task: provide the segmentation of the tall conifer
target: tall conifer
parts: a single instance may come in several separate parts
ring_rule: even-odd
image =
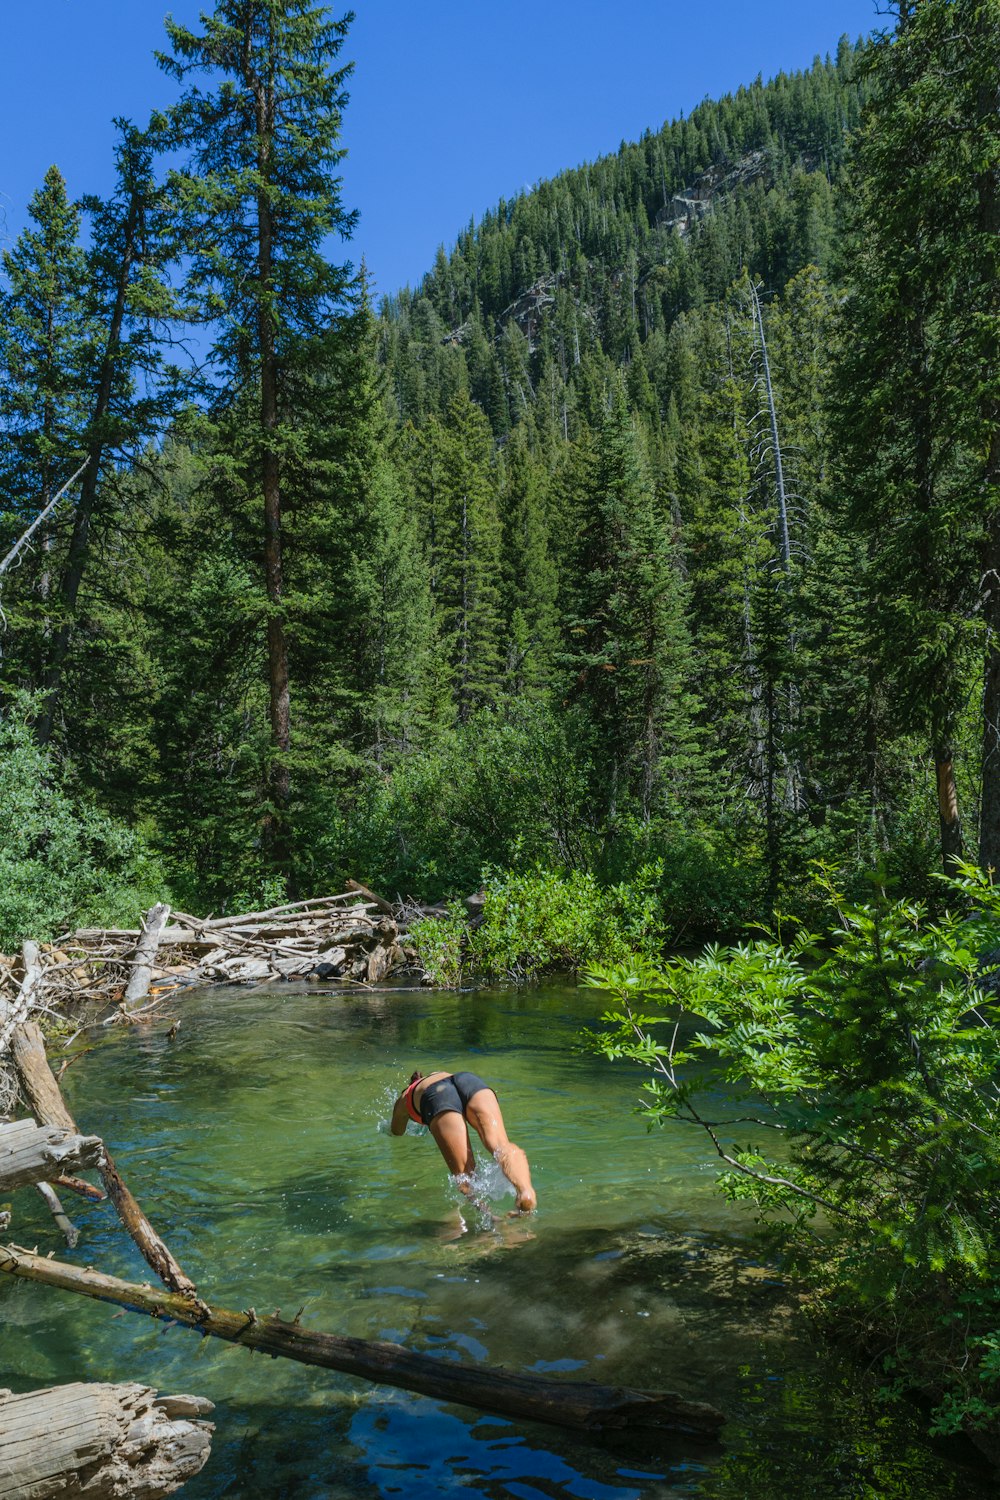
[[[291,710],[283,533],[290,469],[313,415],[299,405],[307,376],[323,364],[350,286],[349,269],[327,260],[326,243],[330,234],[349,235],[354,221],[341,202],[339,138],[347,68],[338,60],[352,16],[333,22],[327,7],[296,0],[219,0],[198,34],[168,19],[167,30],[174,55],[159,55],[160,64],[188,89],[168,115],[168,136],[176,148],[187,151],[187,162],[171,179],[186,232],[188,288],[213,331],[212,358],[225,380],[225,397],[252,391],[254,412],[241,438],[261,506],[271,739],[270,818],[266,826],[279,864],[285,854],[281,829],[290,789]],[[211,78],[208,92],[190,81],[200,74]]]
[[[525,424],[520,424],[512,433],[502,455],[501,505],[503,554],[503,604],[508,642],[507,688],[519,693],[536,694],[552,683],[559,638],[556,611],[558,580],[549,542],[546,474],[531,451]]]
[[[46,506],[83,457],[87,410],[85,392],[89,374],[91,329],[85,306],[88,267],[79,241],[80,211],[68,198],[65,181],[54,165],[28,207],[32,224],[2,257],[5,285],[0,296],[0,518],[0,552]],[[41,567],[20,570],[15,591],[8,589],[4,607],[10,619],[3,654],[6,677],[13,673],[34,686],[43,670],[52,578],[54,519],[39,540]]]
[[[601,433],[590,513],[581,542],[581,603],[585,612],[574,630],[580,643],[575,654],[579,700],[588,728],[596,775],[611,824],[632,804],[647,823],[655,811],[686,812],[692,801],[692,778],[698,757],[693,722],[695,704],[691,691],[691,650],[684,607],[684,592],[671,539],[659,511],[645,454],[619,380]]]
[[[53,735],[67,661],[75,637],[82,592],[91,565],[94,529],[114,527],[127,500],[121,489],[122,477],[139,452],[162,432],[177,410],[180,371],[165,364],[162,329],[176,313],[175,299],[166,279],[175,247],[162,219],[162,189],[154,177],[155,147],[151,134],[119,119],[115,191],[106,199],[88,198],[82,203],[92,219],[87,259],[86,319],[88,328],[85,397],[87,416],[83,445],[87,460],[58,587],[59,622],[47,653],[43,707],[36,730],[43,744]]]

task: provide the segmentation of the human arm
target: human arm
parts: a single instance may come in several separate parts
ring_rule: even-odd
[[[395,1102],[390,1123],[390,1133],[395,1136],[405,1135],[409,1115],[406,1104],[405,1095],[401,1095]]]

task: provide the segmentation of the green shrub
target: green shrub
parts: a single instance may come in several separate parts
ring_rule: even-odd
[[[610,1058],[626,1058],[650,1070],[642,1107],[651,1126],[677,1120],[702,1130],[729,1196],[751,1202],[778,1238],[791,1263],[809,1274],[844,1331],[881,1360],[889,1383],[920,1386],[938,1398],[937,1430],[1000,1424],[1000,1290],[993,1285],[1000,1243],[1000,1002],[981,987],[981,955],[1000,949],[1000,893],[980,871],[966,866],[960,879],[943,882],[956,909],[932,922],[921,904],[881,899],[867,905],[850,905],[825,874],[818,878],[829,928],[822,940],[803,931],[675,962],[661,969],[637,960],[593,966],[586,979],[614,997],[592,1044]],[[718,1121],[719,1072],[741,1104],[739,1127]]]
[[[65,927],[80,925],[134,925],[139,915],[164,893],[164,874],[140,835],[122,826],[88,805],[71,799],[59,784],[49,756],[35,743],[22,705],[21,712],[9,710],[0,717],[0,950],[11,951],[25,938],[48,939]]]
[[[469,942],[469,963],[479,971],[508,979],[525,980],[547,971],[577,971],[601,954],[623,959],[634,953],[659,953],[664,942],[660,885],[663,865],[657,862],[640,869],[632,880],[605,888],[592,873],[580,871],[559,872],[537,868],[524,873],[508,872],[488,873],[482,922]]]
[[[447,915],[439,918],[431,917],[415,921],[410,925],[409,934],[428,979],[438,988],[457,988],[461,985],[465,964],[465,947],[468,930],[466,910],[457,902],[449,907]]]

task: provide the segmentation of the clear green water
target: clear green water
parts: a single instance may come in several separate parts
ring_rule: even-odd
[[[730,1416],[722,1449],[707,1454],[648,1439],[585,1441],[543,1426],[519,1425],[261,1356],[29,1284],[0,1284],[0,1382],[18,1389],[77,1378],[138,1379],[167,1391],[195,1391],[217,1402],[213,1457],[186,1497],[347,1496],[579,1497],[589,1500],[686,1495],[731,1500],[985,1496],[995,1492],[985,1472],[924,1442],[914,1415],[877,1408],[863,1376],[814,1341],[765,1266],[755,1263],[749,1220],[718,1200],[700,1140],[678,1129],[650,1137],[632,1111],[639,1079],[628,1069],[577,1053],[575,1039],[599,1004],[587,991],[550,987],[526,994],[321,996],[315,993],[208,991],[177,1003],[182,1027],[172,1043],[165,1022],[101,1037],[65,1076],[64,1089],[82,1128],[104,1135],[141,1203],[210,1302],[291,1316],[304,1304],[303,1321],[317,1329],[396,1341],[447,1358],[683,1392],[715,1402]],[[495,1233],[462,1204],[429,1137],[393,1139],[379,1129],[394,1095],[415,1067],[472,1068],[497,1087],[510,1133],[530,1154],[540,1213]],[[147,1270],[107,1206],[72,1204],[84,1234],[76,1260],[143,1281]],[[35,1194],[15,1198],[14,1240],[66,1255]]]

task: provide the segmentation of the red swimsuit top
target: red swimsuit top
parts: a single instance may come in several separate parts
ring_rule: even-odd
[[[420,1084],[424,1082],[423,1078],[418,1078],[411,1083],[405,1091],[403,1096],[409,1116],[416,1123],[421,1124],[422,1120],[420,1115],[414,1107],[412,1098],[415,1088]]]

